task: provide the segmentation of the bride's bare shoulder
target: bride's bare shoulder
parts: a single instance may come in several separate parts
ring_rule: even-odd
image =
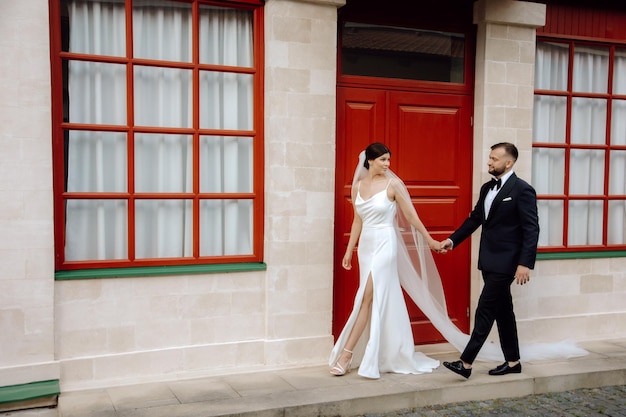
[[[402,185],[402,181],[397,177],[392,177],[394,178],[390,178],[390,186],[392,186],[396,187],[400,185]]]
[[[390,181],[388,188],[388,195],[394,199],[394,200],[399,197],[402,199],[404,198],[405,194],[407,194],[406,188],[403,181],[397,177],[393,177]]]
[[[404,188],[404,184],[401,179],[396,177],[397,178],[391,178],[389,182],[389,188],[393,189],[395,191],[400,191]]]

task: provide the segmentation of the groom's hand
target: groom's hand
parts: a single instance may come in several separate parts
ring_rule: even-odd
[[[440,250],[444,253],[452,249],[452,242],[450,239],[446,239],[440,242]]]
[[[518,265],[515,275],[516,283],[520,285],[524,285],[530,281],[530,269],[527,267],[522,265]]]

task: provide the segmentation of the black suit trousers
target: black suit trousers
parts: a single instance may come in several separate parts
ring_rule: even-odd
[[[516,322],[513,306],[511,291],[510,287],[514,279],[509,275],[495,273],[483,272],[484,287],[480,296],[475,316],[474,328],[469,341],[461,356],[462,361],[472,364],[489,335],[495,320],[497,325],[500,341],[505,360],[513,362],[519,360],[519,347]]]

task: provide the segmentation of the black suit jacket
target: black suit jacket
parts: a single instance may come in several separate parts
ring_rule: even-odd
[[[513,173],[501,188],[495,198],[491,207],[489,217],[485,219],[484,203],[486,195],[490,188],[490,183],[483,184],[480,191],[480,197],[473,210],[465,221],[450,237],[455,247],[472,234],[478,227],[482,225],[479,253],[478,268],[486,272],[490,272],[513,275],[518,265],[523,265],[533,270],[535,264],[539,232],[536,195],[534,188]]]

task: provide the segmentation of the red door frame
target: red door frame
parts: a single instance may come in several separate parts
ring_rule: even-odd
[[[464,153],[465,163],[464,173],[466,181],[460,190],[452,209],[456,212],[456,224],[448,224],[436,230],[430,229],[435,238],[446,238],[471,210],[472,137],[471,118],[473,111],[473,68],[475,45],[475,28],[470,23],[459,24],[459,18],[446,21],[442,18],[440,22],[446,22],[438,30],[462,31],[466,36],[464,84],[347,76],[341,74],[341,35],[339,41],[337,104],[336,174],[334,287],[333,304],[333,333],[337,338],[351,310],[359,280],[357,267],[347,272],[341,268],[341,261],[349,236],[352,214],[350,195],[350,184],[358,154],[371,142],[378,141],[387,143],[393,151],[403,147],[398,141],[397,123],[390,123],[389,118],[404,93],[414,97],[426,94],[431,100],[426,106],[444,105],[440,100],[462,100],[462,118],[468,123],[465,147],[456,149]],[[446,263],[458,264],[457,270],[451,271],[444,267],[441,272],[447,297],[460,289],[464,299],[460,305],[454,296],[449,307],[451,317],[463,331],[469,331],[470,262],[470,245],[466,245],[464,249],[458,248],[456,254],[445,259]],[[343,19],[374,23],[401,24],[407,25],[405,13],[398,9],[394,17],[389,15],[391,8],[381,15],[373,15],[366,10],[373,5],[368,0],[358,0],[364,2],[358,5],[352,0],[340,14],[339,28]],[[431,343],[444,340],[427,321],[413,322],[416,343]],[[364,113],[365,123],[351,123],[350,114]],[[454,274],[455,288],[446,288],[444,274]],[[417,27],[434,29],[432,19],[425,19],[420,23],[412,22]],[[420,314],[418,309],[411,303],[407,303],[412,319]],[[445,192],[436,186],[429,191],[437,195]],[[425,224],[433,224],[432,218],[422,214]],[[417,193],[417,198],[428,198],[425,194]],[[417,203],[418,213],[425,209]],[[354,141],[346,140],[348,136],[358,140]],[[362,14],[355,7],[362,7]],[[358,262],[355,255],[352,263]]]
[[[463,221],[471,207],[471,137],[471,97],[462,95],[393,91],[347,87],[338,89],[338,112],[336,194],[334,314],[333,330],[336,337],[351,311],[353,299],[359,284],[359,268],[346,271],[339,267],[348,242],[353,213],[351,202],[351,181],[358,154],[370,143],[376,141],[386,143],[392,151],[392,168],[404,181],[421,218],[435,239],[443,240]],[[434,255],[443,282],[450,316],[462,330],[467,331],[469,327],[468,313],[470,290],[470,245],[464,245],[445,255]],[[416,343],[431,343],[443,341],[442,336],[435,330],[417,307],[406,298]],[[359,257],[355,254],[354,265]]]

